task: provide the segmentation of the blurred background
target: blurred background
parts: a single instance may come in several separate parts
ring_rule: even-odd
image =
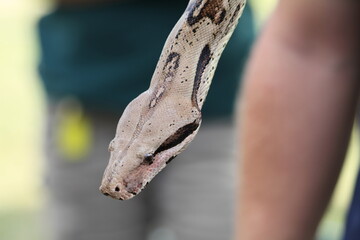
[[[46,0],[0,0],[0,134],[0,239],[7,240],[33,239],[40,240],[44,239],[41,223],[41,212],[46,194],[42,185],[44,156],[41,150],[42,146],[42,137],[44,133],[44,120],[45,108],[44,97],[37,72],[38,58],[39,52],[36,25],[40,17],[51,9],[51,2]],[[318,233],[318,239],[325,240],[339,240],[342,233],[343,223],[346,212],[359,162],[358,135],[354,129],[351,144],[345,166],[332,201]],[[255,13],[257,30],[259,31],[276,4],[276,0],[251,0]]]

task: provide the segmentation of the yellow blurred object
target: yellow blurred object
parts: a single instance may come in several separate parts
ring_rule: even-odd
[[[271,13],[273,11],[277,4],[278,0],[250,0],[249,3],[251,5],[254,12],[255,22],[256,28],[259,30],[264,24],[267,20]]]
[[[72,99],[65,99],[60,106],[58,113],[56,113],[60,115],[58,119],[59,119],[58,128],[56,134],[56,140],[59,152],[63,155],[63,157],[69,161],[73,162],[82,161],[89,154],[92,143],[92,129],[90,121],[84,114],[83,110],[81,106],[76,100]]]

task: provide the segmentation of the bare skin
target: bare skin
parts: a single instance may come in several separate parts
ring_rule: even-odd
[[[302,240],[313,239],[316,229],[330,198],[340,172],[347,147],[352,126],[360,87],[359,56],[360,37],[359,16],[360,4],[356,1],[317,0],[298,0],[288,1],[282,0],[265,28],[253,52],[247,71],[240,112],[240,140],[242,148],[238,217],[237,240]]]

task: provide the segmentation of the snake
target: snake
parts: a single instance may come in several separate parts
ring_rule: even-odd
[[[219,59],[237,24],[245,6],[247,0],[190,0],[184,12],[170,33],[165,43],[151,80],[149,88],[129,103],[123,112],[117,125],[115,137],[109,144],[110,159],[103,175],[100,190],[104,195],[120,200],[128,200],[139,194],[152,179],[173,159],[185,149],[194,138],[198,131],[202,121],[201,110],[208,92]]]

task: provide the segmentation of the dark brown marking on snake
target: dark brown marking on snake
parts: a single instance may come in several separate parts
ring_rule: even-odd
[[[175,52],[171,52],[168,56],[163,68],[163,70],[165,74],[166,77],[171,77],[175,75],[177,68],[178,70],[180,59],[180,54]]]
[[[237,5],[237,6],[231,19],[230,18],[230,23],[233,23],[237,17],[239,12],[241,8],[242,5],[243,7],[243,4],[241,4]]]
[[[221,23],[224,19],[226,14],[226,10],[223,9],[221,12],[219,18],[218,16],[218,21],[221,21],[218,23]]]
[[[178,38],[180,35],[182,31],[182,29],[179,29],[178,33],[176,34],[175,39],[179,39]]]
[[[169,160],[166,161],[166,165],[170,163],[176,156],[172,156]]]
[[[207,1],[200,10],[198,15],[194,15],[196,10],[202,5],[203,0],[197,0],[193,5],[189,7],[190,11],[187,20],[188,24],[191,26],[198,22],[202,19],[206,17],[208,17],[213,23],[217,25],[221,23],[224,19],[226,14],[226,11],[222,4],[222,0],[215,0]]]
[[[202,76],[206,67],[209,63],[211,58],[211,53],[209,45],[208,44],[204,46],[200,55],[197,66],[196,71],[193,88],[192,95],[192,105],[198,108],[197,97],[197,93],[200,86]]]
[[[168,82],[172,81],[172,80],[176,73],[179,67],[180,59],[180,54],[176,52],[171,52],[168,56],[163,67],[163,74],[165,78],[164,81],[168,81]],[[155,91],[155,95],[154,97],[150,99],[149,108],[154,108],[158,102],[159,102],[162,97],[165,90],[160,91],[160,89],[158,89]]]
[[[155,96],[151,99],[149,104],[149,108],[152,108],[156,106],[156,105],[162,97],[164,93],[165,90],[164,90],[160,92],[159,93],[159,89],[155,92]]]
[[[199,126],[198,120],[184,126],[180,128],[173,134],[164,141],[155,152],[154,155],[155,155],[161,152],[169,149],[176,146],[181,143],[181,142],[195,131],[196,131]]]
[[[228,25],[225,30],[225,35],[226,35],[234,24],[234,21],[239,18],[238,17],[239,12],[244,5],[244,3],[240,3],[242,4],[238,4],[230,20]]]

